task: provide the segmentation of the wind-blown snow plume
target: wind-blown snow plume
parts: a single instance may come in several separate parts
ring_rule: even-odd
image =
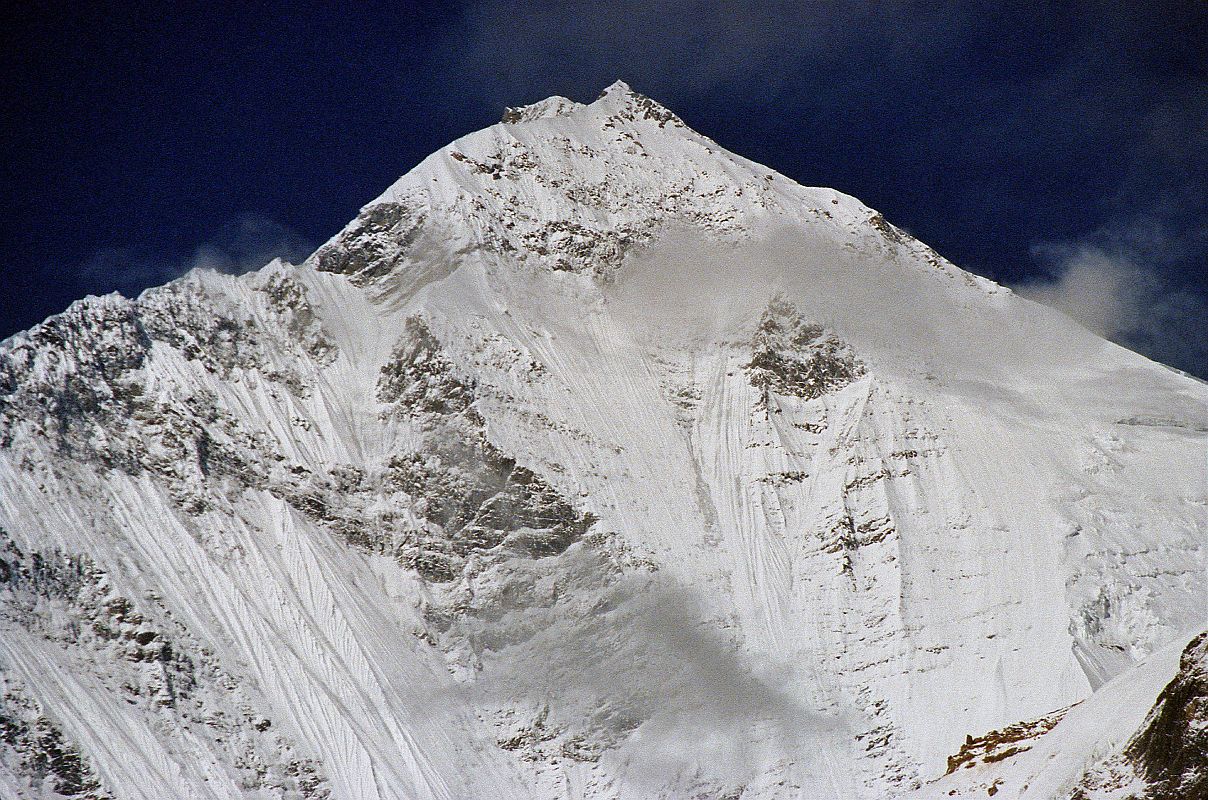
[[[1164,362],[1201,375],[1208,364],[1208,338],[1203,334],[1208,321],[1208,301],[1189,289],[1180,287],[1152,266],[1144,266],[1145,254],[1124,247],[1108,248],[1090,243],[1074,245],[1051,245],[1036,247],[1036,255],[1050,264],[1052,278],[1025,282],[1014,287],[1019,294],[1059,310],[1097,334]]]
[[[79,269],[79,280],[87,290],[95,292],[120,291],[129,295],[137,294],[144,287],[157,285],[174,279],[194,269],[203,269],[236,275],[260,268],[275,258],[298,263],[313,251],[314,245],[287,226],[260,215],[248,214],[223,227],[184,258],[175,258],[143,252],[137,247],[113,247],[96,251]]]

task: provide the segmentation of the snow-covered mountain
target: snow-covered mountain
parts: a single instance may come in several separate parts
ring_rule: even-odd
[[[1110,797],[1205,787],[1205,640],[1179,654],[1206,622],[1208,386],[1091,335],[1064,317],[958,268],[850,196],[804,186],[730,153],[620,82],[588,106],[557,97],[507,112],[501,123],[453,142],[400,179],[300,266],[278,261],[243,277],[197,271],[136,298],[91,297],[0,346],[0,796],[140,798],[661,798]]]

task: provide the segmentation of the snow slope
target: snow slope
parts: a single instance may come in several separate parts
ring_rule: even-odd
[[[197,272],[136,298],[89,298],[0,346],[0,723],[0,790],[17,796],[442,798],[927,797],[965,740],[1083,702],[1049,733],[1061,754],[1114,716],[1123,691],[1139,724],[1192,629],[1204,628],[1208,387],[1100,339],[1058,314],[957,268],[850,196],[804,186],[725,151],[657,104],[617,83],[589,106],[551,97],[449,145],[401,178],[301,266],[276,262],[242,278]],[[1069,792],[1070,756],[1026,768],[1033,785]]]
[[[1144,795],[1146,783],[1132,775],[1113,788],[1110,781],[1093,781],[1095,768],[1111,765],[1141,726],[1156,697],[1177,673],[1179,657],[1188,637],[1181,637],[1112,679],[1079,704],[1059,711],[1054,725],[1040,735],[1021,737],[987,753],[992,757],[969,761],[918,790],[917,797],[983,797],[992,785],[996,790],[995,795],[1004,798],[1045,798],[1071,797],[1081,782],[1101,785],[1102,794],[1085,785],[1083,797],[1101,796],[1122,797]]]

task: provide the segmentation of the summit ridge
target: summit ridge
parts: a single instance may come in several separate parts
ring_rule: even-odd
[[[352,273],[354,280],[392,281],[387,265],[407,262],[407,251],[432,238],[554,270],[605,276],[615,274],[626,255],[655,240],[663,232],[686,224],[721,244],[738,242],[760,227],[808,226],[812,234],[837,242],[857,236],[890,250],[901,250],[956,279],[998,292],[996,285],[961,271],[854,198],[829,189],[807,187],[729,152],[685,125],[677,115],[618,81],[591,104],[583,105],[557,96],[505,113],[505,122],[461,138],[429,157],[361,211],[356,219],[309,260],[323,270]],[[373,260],[372,275],[362,271]]]

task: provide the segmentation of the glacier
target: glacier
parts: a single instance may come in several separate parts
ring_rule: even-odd
[[[502,122],[452,142],[407,173],[300,265],[277,261],[244,276],[195,271],[137,297],[88,297],[0,347],[0,796],[19,798],[740,798],[1121,797],[1194,784],[1208,751],[1190,727],[1182,777],[1148,771],[1144,731],[1157,725],[1166,684],[1193,698],[1205,648],[1186,645],[1207,626],[1208,386],[1097,337],[1062,315],[959,268],[851,196],[800,184],[725,150],[657,103],[618,83],[589,105],[558,97],[506,112]]]

